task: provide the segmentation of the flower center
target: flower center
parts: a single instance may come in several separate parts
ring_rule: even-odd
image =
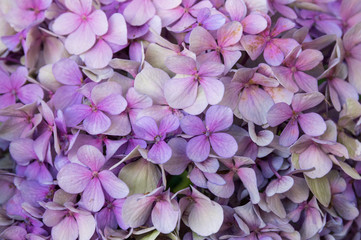
[[[92,175],[94,179],[95,178],[98,178],[98,171],[93,171]]]
[[[157,142],[161,141],[162,137],[163,136],[157,135],[158,136],[154,137],[154,140],[157,144]]]

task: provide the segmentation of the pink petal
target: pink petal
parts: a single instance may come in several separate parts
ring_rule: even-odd
[[[11,93],[7,93],[5,94],[0,96],[0,107],[1,109],[7,107],[16,103],[16,100],[15,95],[14,95]]]
[[[251,13],[241,21],[243,27],[243,31],[250,34],[257,34],[265,30],[267,26],[267,21],[262,15],[254,13],[253,14]]]
[[[128,44],[127,43],[128,39],[127,38],[127,28],[125,20],[123,16],[124,15],[122,15],[118,13],[114,13],[109,19],[109,25],[108,32],[103,37],[104,40],[113,44],[122,45]]]
[[[101,184],[104,189],[111,197],[116,198],[122,198],[126,197],[129,193],[129,189],[125,183],[114,175],[114,173],[108,170],[104,170],[99,173],[99,179],[101,182]]]
[[[152,160],[157,164],[162,164],[168,161],[170,158],[172,154],[172,151],[170,147],[163,141],[159,141],[152,146],[148,153],[148,157]]]
[[[150,117],[145,116],[137,120],[136,125],[138,126],[134,130],[139,137],[149,141],[154,141],[154,138],[159,134],[158,127],[154,119]],[[139,129],[139,130],[137,129],[138,127]]]
[[[175,229],[179,216],[179,211],[177,211],[177,208],[173,206],[171,202],[165,201],[164,200],[156,203],[153,209],[151,214],[152,222],[155,228],[162,233],[167,234],[171,232]]]
[[[283,146],[287,146],[287,147],[291,145],[298,139],[299,135],[299,130],[298,126],[297,121],[293,120],[290,120],[290,121],[283,130],[280,136],[279,140],[279,144]]]
[[[296,61],[296,66],[298,70],[303,71],[307,71],[312,69],[316,67],[323,59],[323,55],[320,51],[313,49],[307,49],[303,51],[302,51],[298,57]]]
[[[87,21],[90,26],[91,29],[95,34],[100,36],[105,34],[108,30],[108,23],[107,18],[105,14],[102,10],[95,10],[94,12],[90,14],[87,18]]]
[[[271,107],[267,114],[267,120],[268,124],[272,127],[278,126],[279,125],[288,119],[291,118],[293,113],[292,110],[289,105],[283,102],[281,102],[276,104]]]
[[[207,180],[204,175],[198,168],[194,168],[189,174],[189,178],[192,183],[197,186],[201,188],[206,188],[207,186]]]
[[[12,87],[14,89],[18,89],[25,84],[26,80],[27,75],[28,77],[28,72],[26,68],[24,67],[18,67],[15,72],[11,74],[10,78]]]
[[[52,26],[52,30],[57,34],[62,35],[67,35],[73,32],[79,27],[81,23],[81,19],[79,15],[70,12],[66,12],[62,14],[57,18],[56,18]]]
[[[196,19],[188,12],[186,12],[184,13],[184,9],[182,9],[183,16],[181,18],[177,23],[170,27],[168,27],[169,30],[176,33],[184,31],[190,26],[196,22]],[[179,15],[179,12],[175,12],[178,13]]]
[[[243,1],[235,0],[227,0],[225,3],[225,8],[229,14],[232,21],[240,21],[245,17],[247,12],[247,8],[244,2]]]
[[[160,121],[159,129],[159,133],[163,135],[164,135],[167,133],[172,132],[178,129],[179,125],[179,119],[175,116],[171,114],[169,114]]]
[[[299,71],[294,74],[294,78],[299,87],[306,92],[314,92],[318,90],[317,79],[303,72],[302,72]]]
[[[247,190],[249,193],[251,201],[253,204],[257,204],[260,200],[259,192],[257,186],[257,180],[255,172],[252,168],[245,168],[243,167],[238,169],[237,173],[244,186]]]
[[[134,194],[134,195],[127,197],[123,205],[122,217],[123,217],[125,224],[126,224],[133,228],[138,227],[144,224],[145,224],[151,213],[154,200],[153,198],[144,197],[144,195],[142,194]]]
[[[6,73],[1,70],[0,71],[0,94],[6,93],[10,92],[12,88],[11,81],[9,77]]]
[[[66,108],[64,114],[66,121],[67,126],[72,127],[76,126],[77,125],[83,120],[91,114],[92,112],[91,108],[89,106],[81,104],[76,104]]]
[[[219,46],[224,47],[230,46],[235,44],[239,42],[242,36],[243,30],[243,29],[242,25],[238,22],[232,21],[234,22],[227,23],[220,28],[217,32],[217,39]]]
[[[245,119],[253,122],[258,125],[262,125],[267,123],[267,113],[274,103],[272,98],[265,91],[261,89],[256,86],[250,86],[252,87],[245,88],[242,92],[240,97],[240,101],[238,107],[238,109],[242,115]]]
[[[91,0],[65,0],[65,6],[70,10],[80,15],[83,14],[87,15],[88,14],[89,14],[91,10],[92,2]]]
[[[113,94],[107,97],[102,100],[97,104],[97,108],[108,113],[112,115],[117,115],[121,113],[126,109],[127,105],[127,103],[125,99],[119,94]]]
[[[186,152],[189,159],[190,158],[192,160],[196,162],[201,162],[205,160],[209,156],[210,150],[210,144],[206,136],[205,135],[201,135],[191,139],[187,144]]]
[[[28,84],[18,89],[17,94],[18,98],[25,104],[34,103],[32,102],[37,102],[38,100],[43,98],[44,94],[42,89],[39,85],[35,84]]]
[[[302,129],[307,135],[312,136],[319,136],[323,134],[326,130],[326,124],[322,117],[318,114],[313,112],[311,113],[300,114],[298,118],[298,121]]]
[[[194,28],[191,33],[189,39],[190,47],[189,47],[191,51],[198,55],[202,53],[207,50],[214,49],[217,47],[217,44],[213,37],[207,30],[202,27],[198,26],[199,27]]]
[[[78,64],[73,60],[68,58],[64,58],[66,59],[62,59],[54,64],[52,68],[53,73],[56,80],[61,83],[67,85],[80,85],[81,83],[82,77],[82,73],[80,72]]]
[[[278,66],[282,63],[284,59],[284,55],[280,48],[271,42],[269,42],[266,47],[264,51],[264,57],[267,63],[273,66]]]
[[[242,54],[241,51],[233,51],[223,50],[222,54],[224,62],[225,67],[224,72],[225,73],[227,73],[237,62],[240,58]]]
[[[208,61],[203,63],[202,63],[199,68],[198,74],[202,77],[216,77],[220,75],[224,72],[224,65],[218,62],[214,62]]]
[[[227,158],[231,157],[235,154],[238,149],[238,145],[235,139],[230,135],[226,133],[212,133],[209,138],[212,148],[219,156]]]
[[[83,145],[78,149],[77,154],[78,160],[88,167],[93,171],[99,171],[102,166],[103,166],[105,162],[105,158],[101,152],[95,147],[91,145]]]
[[[210,16],[206,19],[203,21],[203,25],[206,29],[211,30],[216,30],[218,29],[225,24],[226,20],[226,19],[223,15],[219,14],[215,14]],[[207,9],[206,7],[205,9]]]
[[[78,237],[78,226],[74,218],[72,217],[65,217],[61,222],[52,228],[51,233],[53,239],[56,240],[64,240],[62,239],[76,240]]]
[[[79,240],[82,239],[91,239],[95,231],[96,223],[94,218],[92,214],[85,214],[81,213],[79,214],[74,214],[74,216],[78,225],[79,235]]]
[[[89,86],[91,89],[91,96],[86,96],[89,98],[91,98],[92,102],[96,104],[97,105],[106,98],[111,95],[116,94],[122,94],[122,88],[120,84],[114,81],[110,81],[108,82],[104,82],[100,84],[96,84]],[[87,86],[88,84],[84,85]]]
[[[156,10],[153,4],[150,0],[135,0],[128,4],[123,13],[124,17],[127,22],[128,23],[134,26],[140,26],[144,24],[154,16]]]
[[[331,170],[332,166],[332,162],[330,158],[321,150],[315,145],[311,144],[306,150],[299,155],[299,164],[301,169],[309,169],[314,167],[315,169],[316,170],[305,172],[304,174],[311,178],[320,178],[324,176]]]
[[[207,184],[208,189],[214,194],[219,197],[224,198],[229,198],[233,195],[235,188],[233,179],[234,173],[232,172],[226,173],[223,177],[226,182],[226,184],[222,185],[218,185],[208,181]]]
[[[181,138],[172,138],[168,143],[172,150],[172,155],[170,159],[163,165],[165,170],[169,173],[173,175],[179,175],[184,172],[184,171],[188,165],[191,161],[187,158],[186,151],[186,147],[187,143],[185,139]]]
[[[84,54],[84,61],[86,65],[92,68],[103,68],[107,66],[111,60],[113,56],[113,54],[112,50],[108,44],[103,40],[99,39],[97,43],[88,51]]]
[[[201,119],[195,116],[191,115],[186,115],[181,121],[181,127],[184,133],[185,133],[192,136],[197,135],[199,135],[206,131],[204,124]]]
[[[195,60],[189,57],[185,56],[171,56],[173,57],[168,57],[165,63],[168,69],[175,73],[180,74],[184,74],[191,75],[197,71],[197,68]]]
[[[265,48],[266,46],[266,42],[264,38],[264,37],[256,35],[244,35],[241,39],[241,43],[244,48],[249,55],[251,59],[252,60],[256,60],[261,54]]]
[[[289,30],[295,27],[295,23],[292,21],[286,18],[280,17],[277,21],[275,26],[274,27],[272,31],[272,36],[275,37],[281,33],[285,31]]]
[[[282,66],[278,66],[276,67],[272,67],[272,69],[277,79],[281,84],[283,86],[287,89],[292,92],[298,92],[299,89],[297,85],[293,79],[293,72],[289,68]]]
[[[213,105],[217,104],[222,100],[224,93],[224,87],[223,83],[215,78],[209,77],[202,77],[200,80],[200,84],[203,88],[206,95],[207,100],[209,104]]]
[[[84,207],[90,211],[95,212],[99,211],[103,206],[105,202],[104,194],[102,189],[101,184],[98,178],[93,178],[86,187],[82,195],[82,200],[81,200]]]
[[[93,112],[88,116],[84,119],[83,124],[84,127],[87,132],[94,135],[102,133],[109,129],[110,125],[111,127],[111,122],[108,116],[106,116],[103,112],[98,110],[98,111]]]
[[[294,95],[294,97],[292,101],[292,107],[295,111],[299,112],[310,109],[311,108],[316,106],[321,103],[324,99],[324,97],[321,93],[317,92],[314,92],[310,93],[302,93]]]
[[[293,186],[294,182],[293,178],[289,176],[282,176],[281,178],[273,180],[269,183],[266,189],[266,194],[269,198],[270,197],[276,194],[283,193],[287,192]]]
[[[183,108],[185,108],[191,106],[195,101],[197,96],[198,84],[196,80],[195,82],[193,77],[189,77],[185,78],[174,78],[167,81],[164,86],[164,95],[170,107],[178,109]]]
[[[159,8],[166,9],[172,9],[180,5],[182,1],[180,0],[154,0],[154,2]]]
[[[212,106],[207,110],[206,115],[205,121],[208,128],[210,132],[216,132],[221,131],[231,126],[233,122],[233,113],[231,109],[227,107],[219,105],[215,105],[217,106]]]
[[[89,24],[85,22],[83,22],[76,31],[75,31],[68,36],[65,41],[65,47],[70,54],[73,54],[78,55],[88,50],[94,45],[96,40],[95,35],[91,28]]]
[[[74,194],[81,193],[85,189],[92,177],[92,175],[91,171],[84,167],[78,164],[72,163],[70,163],[61,168],[58,174],[57,175],[58,185],[65,191],[69,193]]]

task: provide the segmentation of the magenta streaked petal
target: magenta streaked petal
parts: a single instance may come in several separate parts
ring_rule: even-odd
[[[81,201],[85,208],[89,210],[89,211],[96,212],[100,210],[103,206],[105,202],[105,200],[103,190],[99,179],[97,178],[92,178],[84,190]]]
[[[94,112],[93,112],[88,116],[84,119],[83,124],[86,131],[91,134],[95,134],[94,135],[102,133],[109,129],[109,128],[111,125],[111,121],[108,116],[107,116],[101,111],[96,111]]]
[[[162,141],[159,141],[152,146],[148,153],[148,157],[154,162],[158,164],[162,164],[168,161],[170,158],[172,154],[172,150],[171,149],[166,142]]]
[[[285,146],[289,146],[291,145],[298,139],[299,135],[299,128],[296,120],[290,120],[289,122],[283,130],[280,136],[279,141],[280,145]]]
[[[22,102],[25,104],[36,102],[44,97],[44,93],[42,89],[39,85],[35,84],[27,84],[18,89],[17,94],[17,95],[21,102]]]
[[[210,132],[216,132],[221,131],[229,127],[230,127],[233,122],[233,113],[231,109],[227,107],[219,105],[215,105],[217,106],[212,106],[207,110],[206,115],[205,122]]]
[[[224,47],[233,45],[239,42],[242,36],[243,31],[243,27],[241,23],[234,21],[233,22],[227,23],[220,28],[217,32],[217,39],[219,46]]]
[[[270,126],[274,127],[279,125],[288,119],[291,118],[293,113],[292,110],[289,105],[283,102],[281,102],[276,104],[271,107],[267,114],[267,121]]]

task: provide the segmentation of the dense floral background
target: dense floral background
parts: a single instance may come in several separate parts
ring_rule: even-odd
[[[0,0],[0,239],[19,240],[84,240],[157,239],[188,240],[217,239],[244,240],[314,240],[361,240],[361,137],[361,105],[358,97],[361,92],[361,0]]]

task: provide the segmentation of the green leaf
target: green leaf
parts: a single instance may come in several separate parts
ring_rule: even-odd
[[[328,207],[329,203],[330,205],[331,197],[331,189],[329,181],[327,177],[325,176],[321,178],[317,178],[313,179],[308,177],[305,174],[305,179],[311,191],[317,199],[323,206]]]
[[[169,180],[168,181],[168,187],[172,190],[170,191],[174,193],[177,192],[182,189],[186,188],[191,185],[191,182],[189,178],[188,177],[188,173],[189,172],[185,171],[180,175],[171,176]]]
[[[142,236],[139,238],[137,239],[140,240],[156,240],[157,238],[160,234],[160,232],[156,230],[155,231],[148,233],[147,234]]]

